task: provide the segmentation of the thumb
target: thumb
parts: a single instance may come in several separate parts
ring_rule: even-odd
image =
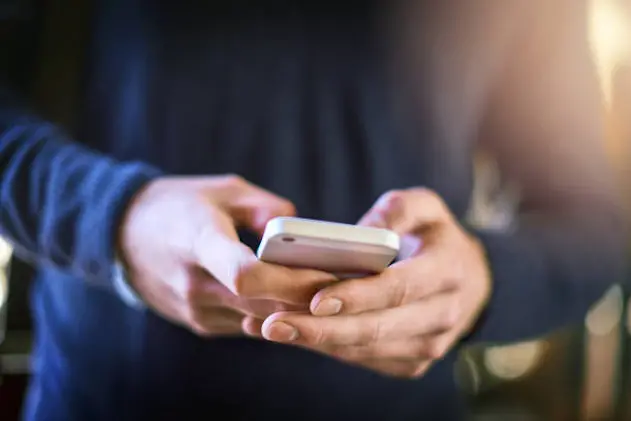
[[[292,269],[259,261],[251,249],[236,239],[231,232],[210,227],[201,232],[194,246],[194,253],[195,263],[226,287],[234,294],[242,297],[272,300],[301,305],[309,302],[318,291],[336,279],[333,275],[315,270],[302,270]]]
[[[437,194],[429,190],[420,188],[392,191],[381,196],[373,206],[359,221],[358,225],[389,229],[400,235],[412,234],[429,226],[448,221],[450,214],[446,206]]]
[[[230,290],[233,294],[238,295],[242,276],[244,272],[257,265],[258,261],[253,251],[248,247],[240,242],[234,233],[229,230],[225,232],[221,229],[217,229],[209,226],[197,235],[195,243],[193,245],[193,257],[195,264],[202,268],[211,276]]]

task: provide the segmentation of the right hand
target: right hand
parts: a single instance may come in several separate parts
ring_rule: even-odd
[[[308,308],[308,303],[316,292],[334,279],[330,274],[311,270],[295,270],[258,261],[252,250],[240,242],[236,228],[245,228],[261,235],[268,220],[278,216],[291,216],[296,212],[290,202],[234,176],[192,177],[166,177],[152,182],[139,192],[130,204],[124,218],[119,237],[120,252],[130,279],[131,285],[149,306],[168,320],[187,327],[199,335],[259,334],[261,321],[274,312]]]

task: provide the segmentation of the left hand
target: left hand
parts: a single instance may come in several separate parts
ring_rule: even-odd
[[[311,313],[287,312],[275,313],[266,319],[262,327],[262,335],[269,340],[300,345],[389,375],[415,377],[422,375],[433,362],[443,357],[474,324],[489,298],[491,287],[490,273],[483,248],[480,243],[460,226],[438,195],[425,189],[418,188],[386,193],[362,219],[359,224],[391,229],[402,236],[402,259],[378,275],[366,278],[340,281],[318,292],[310,303]]]

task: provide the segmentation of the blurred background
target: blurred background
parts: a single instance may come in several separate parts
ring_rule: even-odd
[[[500,347],[464,349],[454,374],[470,402],[472,420],[631,420],[631,301],[623,282],[612,288],[592,310],[583,324],[535,341]],[[606,140],[613,167],[620,181],[619,186],[631,213],[631,0],[591,0],[590,38],[603,93],[603,114],[607,123]],[[19,262],[11,262],[11,247],[0,238],[0,421],[16,419],[29,370],[30,322],[28,303],[28,268]],[[511,225],[515,206],[519,199],[518,187],[506,182],[497,171],[492,160],[480,152],[476,162],[477,174],[476,188],[469,215],[472,224],[506,230]]]
[[[583,325],[531,342],[499,347],[466,349],[461,355],[456,375],[464,391],[469,396],[474,420],[631,420],[631,319],[628,287],[621,283],[613,287],[591,311]],[[631,0],[591,0],[590,25],[589,35],[602,89],[607,148],[628,210],[631,211]],[[510,226],[515,203],[519,200],[516,186],[505,183],[495,169],[492,161],[481,153],[479,157],[476,195],[472,204],[470,217],[476,224],[504,229]]]

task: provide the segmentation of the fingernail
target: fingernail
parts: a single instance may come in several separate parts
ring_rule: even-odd
[[[327,298],[319,302],[314,309],[313,315],[318,316],[331,316],[337,314],[341,311],[343,305],[342,301],[336,298]]]
[[[299,334],[296,328],[284,322],[274,322],[269,326],[268,335],[272,340],[281,341],[293,341],[297,339]]]

